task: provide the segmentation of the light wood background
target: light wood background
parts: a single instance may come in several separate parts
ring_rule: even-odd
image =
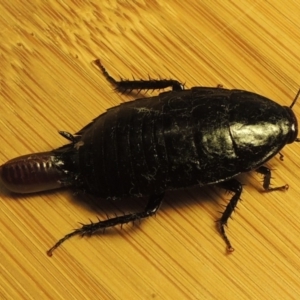
[[[75,132],[108,108],[133,98],[116,94],[97,69],[90,62],[99,57],[112,76],[143,78],[174,78],[186,83],[187,88],[197,85],[210,86],[222,84],[226,87],[250,90],[264,95],[284,105],[290,105],[300,85],[300,1],[184,1],[174,0],[46,1],[2,0],[0,6],[0,164],[19,155],[50,150],[66,142],[56,131],[61,130]],[[224,242],[216,231],[215,222],[230,196],[222,191],[214,188],[199,188],[167,194],[165,201],[155,218],[148,219],[140,224],[118,227],[91,238],[76,237],[68,241],[49,258],[45,253],[59,238],[89,219],[94,220],[142,208],[145,203],[128,202],[108,203],[104,200],[73,195],[71,189],[33,195],[15,196],[0,188],[0,299],[300,299],[300,175],[300,145],[295,143],[284,148],[285,161],[281,162],[277,156],[268,165],[274,169],[273,185],[290,184],[288,192],[261,193],[261,177],[253,172],[239,178],[245,185],[241,203],[229,223],[228,234],[236,251],[231,255],[226,255]],[[296,115],[300,116],[300,102],[293,107]]]

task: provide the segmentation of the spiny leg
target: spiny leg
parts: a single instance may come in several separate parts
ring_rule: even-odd
[[[164,196],[164,192],[162,194],[150,196],[146,208],[141,212],[129,214],[109,219],[95,223],[87,224],[82,224],[82,227],[77,229],[61,238],[56,244],[47,251],[47,256],[52,256],[54,250],[60,246],[64,242],[70,238],[76,235],[80,235],[82,236],[87,235],[91,236],[100,230],[115,226],[125,224],[129,222],[144,218],[151,216],[155,214],[159,208],[162,202]]]
[[[262,166],[255,170],[259,173],[263,175],[263,188],[264,188],[266,192],[272,191],[281,190],[281,191],[286,190],[289,188],[288,184],[284,185],[285,186],[275,187],[270,187],[271,183],[271,170],[268,168],[264,166]]]
[[[99,67],[106,79],[115,87],[118,92],[125,93],[129,93],[133,90],[137,90],[139,91],[144,90],[148,90],[163,89],[168,87],[172,87],[172,90],[176,91],[184,89],[182,84],[179,81],[171,79],[167,80],[167,79],[156,80],[152,79],[146,80],[122,80],[118,81],[111,77],[104,67],[99,59],[98,59],[93,62]]]
[[[242,191],[242,184],[238,181],[235,179],[231,179],[231,180],[217,184],[221,187],[234,193],[230,201],[226,207],[220,219],[217,221],[219,226],[218,228],[222,237],[226,243],[228,252],[233,252],[234,250],[227,236],[225,231],[225,227],[227,224],[228,220],[231,216],[240,198]]]

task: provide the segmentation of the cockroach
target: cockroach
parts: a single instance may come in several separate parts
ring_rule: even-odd
[[[218,221],[218,228],[229,252],[234,250],[225,232],[225,227],[240,198],[242,191],[242,184],[235,178],[238,174],[255,170],[263,175],[263,186],[266,191],[285,190],[288,186],[271,187],[271,170],[263,165],[278,153],[287,144],[299,141],[297,120],[292,108],[299,95],[299,91],[290,107],[282,106],[267,98],[252,92],[235,89],[231,90],[220,87],[194,87],[187,89],[177,80],[116,80],[110,76],[99,60],[94,63],[99,67],[106,79],[121,93],[171,87],[171,91],[163,92],[156,96],[137,99],[111,108],[84,127],[74,135],[64,131],[59,133],[70,142],[59,148],[51,151],[22,156],[11,160],[0,167],[0,179],[5,187],[14,193],[32,193],[69,186],[101,198],[113,199],[148,196],[148,203],[143,211],[110,218],[106,220],[84,225],[61,238],[47,253],[50,257],[53,251],[69,238],[76,235],[92,235],[100,230],[151,216],[158,211],[166,191],[195,186],[217,185],[232,192],[233,196]]]

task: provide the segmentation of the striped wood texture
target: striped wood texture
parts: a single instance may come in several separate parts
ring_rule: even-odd
[[[290,104],[300,84],[299,25],[300,1],[222,1],[136,0],[84,1],[80,0],[42,1],[3,0],[0,4],[0,88],[0,163],[23,154],[49,150],[64,144],[65,140],[57,134],[58,129],[75,132],[107,108],[132,99],[115,93],[91,62],[99,57],[113,76],[144,78],[175,78],[186,83],[186,87],[223,85],[228,88],[241,88],[262,94],[284,105]],[[288,192],[261,193],[261,177],[253,172],[239,177],[245,185],[241,203],[229,223],[228,234],[236,250],[232,255],[225,255],[225,245],[216,231],[215,222],[230,196],[221,190],[210,188],[195,188],[168,194],[157,216],[134,226],[128,225],[109,230],[92,238],[73,238],[56,251],[51,259],[44,253],[59,238],[83,222],[129,211],[141,209],[145,203],[135,200],[113,203],[74,194],[69,190],[21,196],[14,196],[0,188],[0,299],[300,299],[300,211],[299,144],[292,144],[284,149],[285,161],[281,162],[277,156],[268,165],[274,169],[274,185],[288,183],[290,188]],[[300,117],[300,102],[293,109]]]

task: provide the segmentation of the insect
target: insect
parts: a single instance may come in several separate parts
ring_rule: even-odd
[[[0,179],[5,187],[16,193],[29,193],[69,186],[101,198],[116,199],[126,197],[137,197],[148,196],[148,203],[143,211],[110,218],[106,220],[84,225],[61,238],[47,253],[49,255],[65,241],[75,235],[92,235],[99,230],[152,216],[158,211],[166,191],[198,185],[202,186],[217,185],[234,193],[218,222],[218,228],[229,252],[234,250],[225,232],[225,227],[240,198],[242,191],[242,184],[235,178],[238,174],[255,170],[263,175],[263,186],[266,191],[286,190],[289,186],[270,187],[271,171],[263,164],[273,157],[287,144],[300,141],[297,137],[298,131],[297,119],[292,109],[299,95],[299,91],[290,107],[282,106],[258,94],[241,90],[230,90],[219,87],[195,87],[185,90],[180,82],[175,80],[116,80],[110,76],[99,60],[94,63],[99,67],[105,77],[119,92],[124,93],[136,90],[162,89],[172,87],[171,91],[163,92],[156,96],[134,100],[109,109],[73,135],[62,130],[60,134],[69,141],[66,145],[52,151],[27,155],[12,159],[0,167]]]

